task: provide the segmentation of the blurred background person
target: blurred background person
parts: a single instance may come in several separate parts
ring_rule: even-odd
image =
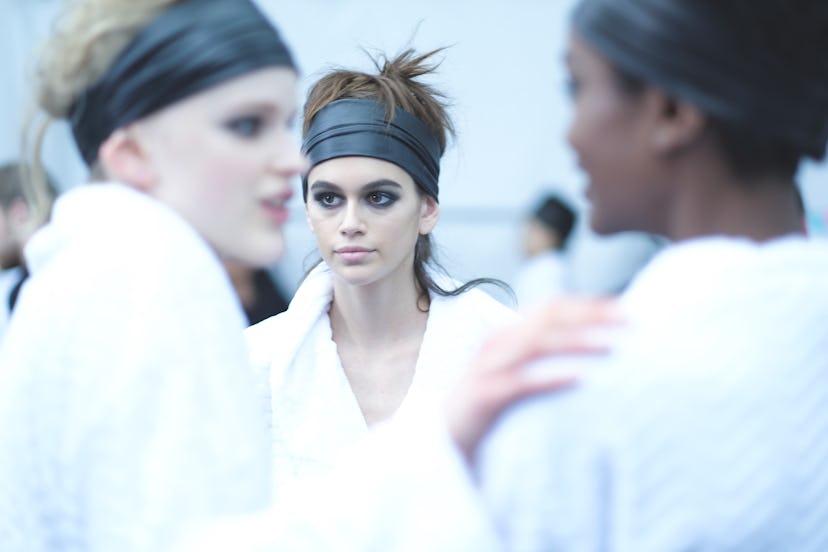
[[[571,291],[570,277],[566,255],[566,248],[577,219],[575,209],[558,194],[550,194],[541,199],[524,222],[521,245],[525,259],[516,277],[514,288],[519,308],[523,309]]]
[[[24,256],[24,248],[29,239],[45,221],[52,203],[56,195],[55,187],[51,178],[47,177],[43,205],[36,205],[30,194],[26,193],[23,181],[25,168],[18,163],[12,162],[0,166],[0,340],[4,334],[4,330],[22,287],[29,275]]]
[[[268,267],[255,267],[225,259],[224,264],[236,292],[243,308],[248,325],[253,325],[286,310],[289,302],[281,288],[276,282],[276,278]]]
[[[291,132],[296,106],[297,65],[279,33],[253,2],[246,0],[78,0],[66,3],[37,61],[38,72],[32,95],[47,127],[53,119],[68,121],[89,174],[82,183],[59,196],[50,219],[25,245],[31,275],[20,295],[0,350],[0,548],[5,552],[37,550],[168,550],[186,528],[216,519],[261,510],[270,504],[267,438],[255,400],[255,387],[243,338],[244,316],[221,259],[265,267],[281,256],[292,181],[307,167]],[[40,162],[39,141],[28,154]]]

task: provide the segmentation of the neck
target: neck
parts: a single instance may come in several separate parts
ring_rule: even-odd
[[[783,177],[764,175],[753,178],[736,178],[727,171],[709,165],[704,174],[682,177],[677,181],[685,180],[677,188],[679,192],[667,219],[670,223],[667,230],[667,236],[676,241],[705,236],[718,235],[741,237],[761,242],[788,235],[803,233],[803,216],[798,206],[793,182]]]
[[[353,285],[335,278],[334,283],[333,300],[329,311],[334,340],[338,345],[346,341],[361,347],[381,347],[414,337],[418,339],[424,334],[428,313],[418,309],[418,294],[413,272],[409,271],[397,277],[387,277],[380,281],[365,285]]]

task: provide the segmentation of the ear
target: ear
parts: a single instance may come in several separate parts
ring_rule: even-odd
[[[157,180],[155,171],[144,148],[135,131],[130,126],[116,130],[99,147],[99,160],[107,175],[123,183],[145,192],[149,192],[155,187]]]
[[[6,210],[6,216],[10,224],[15,227],[22,227],[29,223],[32,214],[29,206],[25,200],[21,199],[15,199]]]
[[[421,202],[419,233],[422,235],[427,235],[432,231],[439,218],[439,205],[435,199],[431,196],[424,193]]]
[[[671,98],[659,91],[653,90],[653,102],[657,111],[651,135],[651,144],[656,153],[663,154],[671,154],[685,148],[698,140],[703,134],[706,123],[706,116],[697,108],[689,103]]]

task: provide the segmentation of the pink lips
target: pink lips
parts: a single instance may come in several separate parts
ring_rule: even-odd
[[[289,217],[289,211],[287,207],[287,203],[292,196],[292,191],[288,190],[285,192],[265,198],[260,202],[266,214],[271,221],[279,225],[285,224]]]
[[[346,264],[354,264],[362,262],[375,251],[372,249],[355,246],[346,246],[334,250],[334,253],[338,255]]]

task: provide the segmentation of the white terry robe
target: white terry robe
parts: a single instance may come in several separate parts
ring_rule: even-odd
[[[332,335],[328,312],[333,294],[333,275],[323,262],[311,272],[300,287],[286,312],[279,314],[248,329],[247,336],[254,368],[263,383],[269,374],[269,390],[261,383],[268,404],[272,405],[273,474],[277,495],[282,485],[295,478],[313,477],[330,472],[339,455],[361,440],[369,430],[340,362]],[[516,313],[480,290],[472,289],[456,297],[445,297],[432,294],[429,315],[411,386],[395,417],[406,416],[413,418],[442,410],[445,397],[486,337],[497,327],[516,319]],[[456,282],[442,281],[443,288],[455,286]]]
[[[217,257],[199,235],[171,209],[149,197],[120,184],[92,184],[71,190],[57,200],[51,222],[31,239],[26,252],[31,272],[0,350],[0,550],[7,552],[48,550],[125,551],[167,550],[185,528],[266,507],[269,501],[269,467],[266,429],[252,399],[255,395],[243,336],[244,318],[230,283]]]
[[[791,237],[758,244],[739,239],[701,238],[671,246],[655,258],[634,281],[622,301],[629,323],[609,358],[594,362],[581,384],[570,392],[535,398],[509,411],[481,448],[479,476],[487,502],[496,517],[509,551],[560,551],[660,552],[669,550],[742,551],[771,550],[828,551],[828,243]]]

